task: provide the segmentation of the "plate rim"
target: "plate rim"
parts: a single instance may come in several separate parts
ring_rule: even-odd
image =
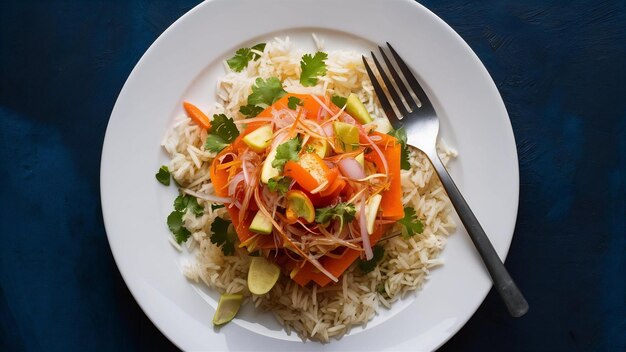
[[[184,350],[184,346],[175,339],[173,333],[157,323],[152,311],[146,307],[140,298],[139,288],[132,284],[128,277],[128,271],[122,269],[120,255],[114,248],[109,232],[110,225],[107,225],[107,211],[104,206],[103,191],[105,187],[104,166],[104,158],[107,153],[107,140],[110,145],[111,136],[109,132],[120,98],[136,78],[137,72],[141,71],[146,59],[165,38],[172,31],[189,17],[215,2],[221,2],[221,0],[205,0],[186,12],[164,30],[152,43],[137,62],[126,79],[117,97],[108,121],[102,147],[100,166],[100,191],[102,216],[109,246],[119,272],[123,279],[133,298],[141,308],[143,312],[157,329],[171,342],[179,348]],[[411,4],[436,22],[457,40],[457,44],[461,44],[466,52],[494,90],[498,98],[497,103],[504,114],[507,136],[511,139],[513,148],[509,150],[515,158],[514,169],[515,198],[513,203],[515,216],[511,224],[511,236],[507,239],[500,256],[504,263],[508,253],[513,239],[519,208],[519,193],[520,188],[519,175],[519,162],[514,131],[509,115],[501,95],[493,79],[483,63],[469,45],[451,26],[429,9],[417,1],[409,0],[399,0]],[[481,293],[482,299],[473,306],[471,315],[463,318],[461,323],[456,325],[452,332],[433,348],[438,349],[460,331],[473,316],[482,304],[494,284],[490,284],[485,291]],[[463,225],[459,223],[459,227]]]

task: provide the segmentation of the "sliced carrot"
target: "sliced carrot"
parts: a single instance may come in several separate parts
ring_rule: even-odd
[[[359,251],[348,248],[340,257],[335,258],[326,256],[320,259],[320,262],[326,270],[336,277],[341,276],[359,256],[361,252]],[[328,277],[319,271],[308,261],[295,275],[292,279],[301,286],[305,286],[308,282],[313,281],[320,286],[323,287],[329,284],[332,280]],[[370,237],[371,245],[375,245],[382,236],[382,234],[389,228],[385,226],[380,226]]]
[[[402,191],[400,170],[401,154],[401,146],[394,137],[382,133],[374,132],[371,136],[377,136],[381,139],[375,143],[380,148],[387,163],[390,183],[389,188],[382,192],[381,208],[385,219],[396,220],[400,219],[404,217],[404,208],[402,202]],[[378,172],[384,172],[384,167],[381,158],[377,152],[373,150],[365,154],[365,159],[375,164],[377,168]],[[367,142],[361,139],[362,144]]]
[[[336,177],[333,183],[328,187],[324,190],[319,193],[323,197],[335,197],[339,195],[339,194],[343,189],[346,185],[346,181],[342,178],[340,177]],[[330,170],[337,170],[337,168],[334,168]]]
[[[215,192],[217,196],[224,197],[228,196],[228,191],[226,186],[228,183],[228,177],[229,173],[227,169],[222,169],[218,167],[222,164],[219,161],[221,156],[226,154],[232,152],[232,145],[222,150],[216,157],[212,162],[210,168],[210,179],[214,186]]]
[[[298,94],[288,93],[258,115],[258,117],[272,117],[271,113],[272,109],[279,110],[284,109],[288,109],[288,99],[291,97],[295,97],[301,100],[302,104],[301,108],[306,112],[306,118],[311,119],[317,119],[319,112],[322,107],[311,95],[305,94]],[[318,98],[323,101],[323,96]]]
[[[207,115],[202,112],[199,108],[186,101],[182,104],[188,116],[197,124],[205,129],[210,129],[210,121]]]

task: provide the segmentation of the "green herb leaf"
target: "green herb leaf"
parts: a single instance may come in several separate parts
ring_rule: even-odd
[[[402,146],[401,155],[401,169],[406,170],[410,170],[411,167],[409,161],[409,150],[407,144],[407,138],[406,131],[403,126],[398,129],[390,131],[388,134],[394,137],[399,141]]]
[[[155,175],[156,179],[162,184],[166,186],[170,186],[170,173],[168,167],[169,166],[164,165],[162,166],[161,166],[157,173]]]
[[[221,247],[222,251],[225,255],[232,255],[235,251],[235,242],[237,237],[231,222],[220,217],[216,217],[211,226],[211,230],[212,234],[210,238],[211,242]]]
[[[196,198],[190,195],[179,195],[174,202],[174,207],[176,211],[184,212],[187,210],[191,211],[195,216],[200,216],[204,214],[204,207],[199,205]]]
[[[232,70],[237,72],[241,72],[248,64],[250,60],[256,61],[260,56],[251,50],[255,50],[263,52],[266,44],[264,43],[260,43],[250,48],[242,48],[236,51],[235,55],[231,58],[227,60],[227,63]]]
[[[173,234],[177,243],[180,244],[184,242],[189,238],[191,234],[183,225],[183,220],[184,212],[174,210],[167,218],[167,223],[168,227]]]
[[[282,169],[287,161],[291,160],[298,161],[298,154],[301,149],[301,142],[299,136],[297,136],[279,145],[276,150],[276,156],[271,165],[275,168]]]
[[[336,95],[333,95],[331,99],[331,102],[335,105],[340,108],[342,108],[346,105],[347,101],[347,98]]]
[[[374,270],[383,257],[385,252],[383,246],[377,245],[372,248],[373,254],[373,258],[370,260],[365,260],[359,259],[357,264],[360,270],[364,273],[368,273]],[[383,287],[383,293],[384,291],[384,285]]]
[[[219,152],[229,145],[230,143],[225,142],[221,137],[214,135],[208,134],[205,143],[205,149],[211,151],[215,152]]]
[[[297,106],[302,106],[303,104],[302,100],[297,97],[293,96],[292,96],[288,98],[288,107],[293,110],[297,110]]]
[[[320,224],[326,224],[332,219],[340,221],[340,226],[342,229],[344,225],[354,220],[356,209],[354,204],[345,202],[343,202],[331,207],[327,207],[316,209],[315,221]]]
[[[326,74],[326,66],[325,61],[328,57],[327,53],[321,52],[316,52],[314,56],[311,56],[311,54],[304,54],[300,63],[302,71],[301,73],[300,82],[303,86],[308,87],[316,85],[318,80],[317,76],[322,76]]]
[[[385,288],[385,284],[381,282],[382,283],[378,283],[375,288],[377,293],[384,295],[386,294]]]
[[[255,117],[264,110],[264,108],[257,106],[248,104],[240,107],[239,112],[243,115],[249,118],[251,117]]]
[[[267,107],[271,105],[286,94],[279,79],[275,77],[271,77],[266,80],[264,80],[260,77],[256,79],[255,84],[252,88],[252,92],[249,96],[247,101],[248,105],[256,105],[264,107]]]
[[[268,184],[268,188],[273,192],[277,192],[282,195],[284,195],[289,189],[290,184],[291,186],[292,180],[290,177],[286,176],[278,176],[280,177],[276,177],[269,179]]]
[[[416,234],[420,234],[424,231],[424,226],[422,222],[417,218],[415,210],[411,207],[404,207],[404,217],[397,222],[404,226],[402,233],[402,237],[406,239],[415,235]]]
[[[223,114],[213,115],[213,119],[211,122],[211,126],[205,142],[205,149],[215,152],[219,152],[235,140],[239,136],[239,132],[232,119]]]

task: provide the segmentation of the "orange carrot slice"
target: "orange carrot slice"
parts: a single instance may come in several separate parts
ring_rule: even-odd
[[[210,129],[210,121],[207,115],[202,112],[199,108],[186,101],[182,104],[188,116],[197,124],[205,129]]]

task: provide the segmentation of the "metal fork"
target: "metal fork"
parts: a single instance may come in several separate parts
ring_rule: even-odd
[[[505,303],[512,317],[520,317],[528,311],[528,304],[504,266],[480,224],[444,166],[436,151],[436,143],[439,127],[439,121],[435,110],[430,100],[409,68],[389,43],[386,43],[400,71],[398,72],[380,45],[379,49],[391,78],[387,73],[373,52],[371,52],[374,63],[382,81],[378,80],[365,57],[362,57],[367,72],[381,104],[392,126],[396,129],[404,127],[412,143],[429,158],[441,181],[457,213],[484,262],[496,289]],[[395,111],[383,88],[385,87],[400,115]]]

